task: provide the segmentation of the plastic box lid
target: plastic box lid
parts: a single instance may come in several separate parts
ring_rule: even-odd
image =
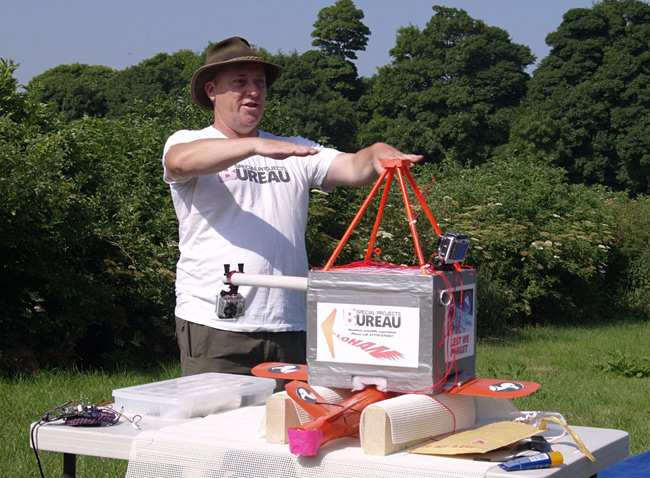
[[[195,375],[113,390],[115,401],[114,408],[119,411],[122,407],[128,413],[169,418],[188,418],[207,415],[222,410],[242,407],[261,403],[272,394],[276,384],[274,379],[221,373],[205,373]]]

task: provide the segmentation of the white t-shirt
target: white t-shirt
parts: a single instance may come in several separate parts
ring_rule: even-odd
[[[177,264],[175,315],[186,320],[220,329],[242,332],[270,331],[275,332],[306,330],[306,297],[304,292],[274,288],[257,288],[242,286],[238,290],[245,298],[245,315],[234,319],[219,319],[215,311],[217,295],[226,287],[223,283],[224,264],[230,264],[235,271],[238,263],[244,263],[244,273],[307,277],[308,269],[305,238],[310,188],[319,188],[334,158],[340,153],[300,137],[282,138],[260,131],[260,137],[286,140],[296,144],[313,145],[321,151],[316,155],[307,157],[292,157],[280,160],[259,156],[252,156],[219,173],[200,176],[177,182],[169,181],[174,206],[179,222],[179,240],[180,258]],[[173,134],[165,144],[163,158],[172,145],[207,138],[227,138],[211,126],[197,131],[182,130]]]

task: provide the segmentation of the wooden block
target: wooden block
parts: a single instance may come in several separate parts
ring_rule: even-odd
[[[292,399],[284,392],[279,392],[266,399],[266,441],[269,443],[280,444],[284,444],[288,443],[287,428],[294,427],[300,426],[300,420],[296,406]]]
[[[302,408],[298,405],[290,398],[286,392],[279,392],[266,399],[266,439],[268,443],[283,444],[288,443],[288,438],[287,429],[297,427],[313,418]],[[314,386],[313,388],[329,403],[335,404],[339,403],[351,395],[351,391],[344,389],[332,389],[324,387]]]
[[[385,456],[395,452],[426,441],[428,438],[420,438],[405,442],[396,444],[392,442],[392,434],[391,423],[388,415],[383,408],[370,406],[365,411],[364,417],[363,440],[363,449],[366,454],[373,455]]]
[[[474,425],[476,418],[476,409],[474,397],[458,395],[439,394],[433,397],[427,395],[405,394],[368,406],[362,413],[361,440],[364,452],[368,454],[384,456],[426,441],[433,436],[438,436],[454,432]],[[392,440],[394,436],[397,443]]]

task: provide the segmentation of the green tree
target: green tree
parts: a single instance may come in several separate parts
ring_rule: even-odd
[[[352,63],[333,56],[328,57],[322,51],[311,50],[299,55],[295,52],[289,55],[282,54],[274,55],[271,59],[284,67],[283,74],[269,91],[269,112],[274,111],[284,116],[286,130],[282,131],[272,130],[276,134],[300,135],[321,143],[335,146],[344,150],[353,150],[356,145],[357,120],[355,99],[361,94],[362,84]],[[269,124],[266,117],[262,128]]]
[[[107,100],[105,94],[106,85],[116,73],[113,69],[103,66],[94,66],[76,63],[68,65],[60,65],[32,78],[28,84],[27,89],[36,101],[53,104],[56,110],[62,113],[69,119],[79,119],[85,115],[94,116],[103,116],[108,112]]]
[[[512,145],[518,149],[530,147],[549,153],[555,164],[566,168],[572,180],[603,184],[637,193],[650,191],[650,55],[647,48],[650,43],[650,5],[640,0],[603,0],[592,7],[568,10],[557,30],[547,35],[547,42],[551,47],[551,53],[541,63],[530,83],[530,88],[526,101],[526,113],[521,115],[512,131]]]
[[[190,80],[194,71],[203,64],[203,58],[190,50],[181,50],[172,54],[160,53],[133,66],[117,72],[106,86],[105,97],[106,95],[109,116],[116,117],[122,116],[132,110],[137,103],[147,103],[160,99],[166,99],[173,96],[183,96],[187,90]]]
[[[318,47],[328,56],[337,56],[340,60],[357,59],[356,51],[365,51],[369,36],[372,32],[362,21],[364,14],[362,10],[356,8],[352,0],[337,0],[335,4],[320,10],[316,21],[313,25],[315,29],[311,34],[314,39],[311,44]]]
[[[119,117],[141,108],[146,104],[172,97],[184,96],[187,92],[190,79],[194,70],[202,64],[203,58],[189,50],[182,50],[171,54],[161,53],[123,70],[114,70],[108,67],[82,64],[59,65],[33,78],[29,83],[27,89],[31,96],[37,101],[51,104],[69,120],[79,119],[86,115],[93,117]]]
[[[435,6],[433,16],[422,31],[414,25],[399,29],[395,47],[390,51],[394,61],[380,69],[373,81],[373,86],[363,101],[363,109],[370,112],[361,133],[361,142],[366,143],[381,140],[392,142],[402,149],[425,154],[429,160],[453,159],[463,163],[480,163],[490,156],[494,148],[507,142],[512,113],[525,95],[528,78],[525,69],[534,59],[528,47],[512,43],[507,32],[470,17],[464,10]]]
[[[15,121],[20,121],[24,118],[25,108],[25,100],[24,96],[17,93],[17,89],[18,85],[16,80],[13,75],[18,66],[10,59],[0,58],[0,116],[13,119]]]

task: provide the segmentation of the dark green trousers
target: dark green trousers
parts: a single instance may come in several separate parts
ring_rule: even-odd
[[[249,333],[225,331],[187,321],[176,317],[176,335],[179,348],[182,376],[211,372],[240,374],[249,375],[252,368],[260,363],[269,362],[306,363],[306,332],[253,332]]]

